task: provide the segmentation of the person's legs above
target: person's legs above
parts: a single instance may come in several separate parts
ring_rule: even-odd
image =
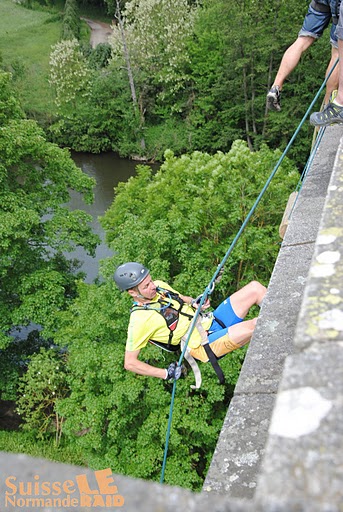
[[[331,18],[330,6],[323,6],[323,9],[327,9],[327,12],[319,12],[309,6],[308,11],[304,19],[303,25],[296,40],[285,52],[282,59],[272,87],[267,94],[267,107],[274,110],[281,110],[280,95],[284,82],[289,75],[295,68],[299,62],[302,55],[312,44],[317,39],[321,37],[324,31],[329,25]]]
[[[338,48],[337,26],[333,22],[330,31],[331,57],[325,75],[326,78],[329,75],[326,85],[326,91],[323,103],[327,105],[331,99],[332,92],[338,90],[339,76],[339,68],[338,57],[339,59]]]
[[[304,51],[314,42],[314,38],[307,36],[301,36],[288,48],[284,54],[273,85],[267,94],[267,104],[268,108],[277,111],[281,110],[281,91],[285,80],[297,65]]]

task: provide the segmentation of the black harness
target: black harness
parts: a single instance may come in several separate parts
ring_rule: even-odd
[[[150,303],[142,305],[134,304],[130,311],[132,313],[138,310],[153,310],[160,314],[164,319],[169,330],[168,343],[159,342],[149,338],[149,342],[169,352],[177,352],[180,347],[180,342],[176,345],[172,343],[174,332],[178,324],[180,314],[187,317],[191,321],[194,316],[182,311],[182,308],[185,303],[177,293],[158,287],[157,292],[162,295],[157,302]],[[203,344],[203,346],[210,361],[218,377],[220,384],[224,384],[225,378],[223,373],[220,367],[216,356],[210,347],[209,343]],[[226,326],[219,319],[215,318],[215,319],[224,329]],[[178,302],[178,308],[173,307],[171,300]],[[159,308],[153,306],[157,304],[161,304]]]
[[[131,309],[131,313],[137,310],[152,310],[162,315],[165,321],[169,331],[168,343],[159,342],[149,338],[149,342],[158,346],[170,352],[174,352],[179,351],[180,343],[176,345],[172,343],[174,332],[178,324],[180,314],[187,317],[191,322],[193,316],[182,311],[182,308],[185,303],[177,293],[158,287],[157,292],[161,294],[162,297],[156,302],[150,303],[143,305],[134,304]],[[178,305],[177,309],[173,306],[171,300],[177,301]],[[159,308],[152,306],[157,304],[161,304]]]

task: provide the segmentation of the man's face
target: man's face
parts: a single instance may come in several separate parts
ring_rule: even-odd
[[[151,300],[155,297],[157,288],[152,279],[149,273],[145,278],[138,286],[138,290],[139,294],[143,296],[146,300]]]

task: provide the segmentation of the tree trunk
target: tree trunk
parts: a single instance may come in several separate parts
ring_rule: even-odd
[[[131,92],[131,96],[133,104],[134,111],[136,116],[139,116],[140,121],[139,124],[139,130],[140,132],[144,123],[144,117],[140,113],[135,86],[132,69],[131,65],[129,52],[125,35],[123,20],[121,15],[120,4],[119,0],[116,0],[116,13],[115,17],[117,18],[121,36],[124,54],[128,76],[129,83]],[[143,136],[140,142],[142,149],[145,149],[145,141]]]

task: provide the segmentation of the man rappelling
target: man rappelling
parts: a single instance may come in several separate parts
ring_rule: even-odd
[[[140,351],[150,342],[170,351],[176,351],[185,340],[196,311],[199,306],[199,299],[194,299],[180,294],[166,283],[159,280],[153,281],[148,269],[140,263],[134,262],[129,262],[119,266],[115,272],[114,279],[119,289],[128,292],[134,300],[131,310],[126,347],[124,368],[140,375],[155,377],[163,379],[179,379],[182,369],[174,362],[166,369],[158,368],[139,360]],[[215,369],[215,361],[230,352],[243,346],[250,341],[256,324],[257,318],[245,321],[244,319],[253,305],[261,305],[267,289],[257,281],[252,281],[223,301],[213,312],[207,313],[201,312],[199,320],[190,335],[187,350],[190,357],[203,362],[211,361]],[[207,297],[201,308],[203,311],[211,306]]]

